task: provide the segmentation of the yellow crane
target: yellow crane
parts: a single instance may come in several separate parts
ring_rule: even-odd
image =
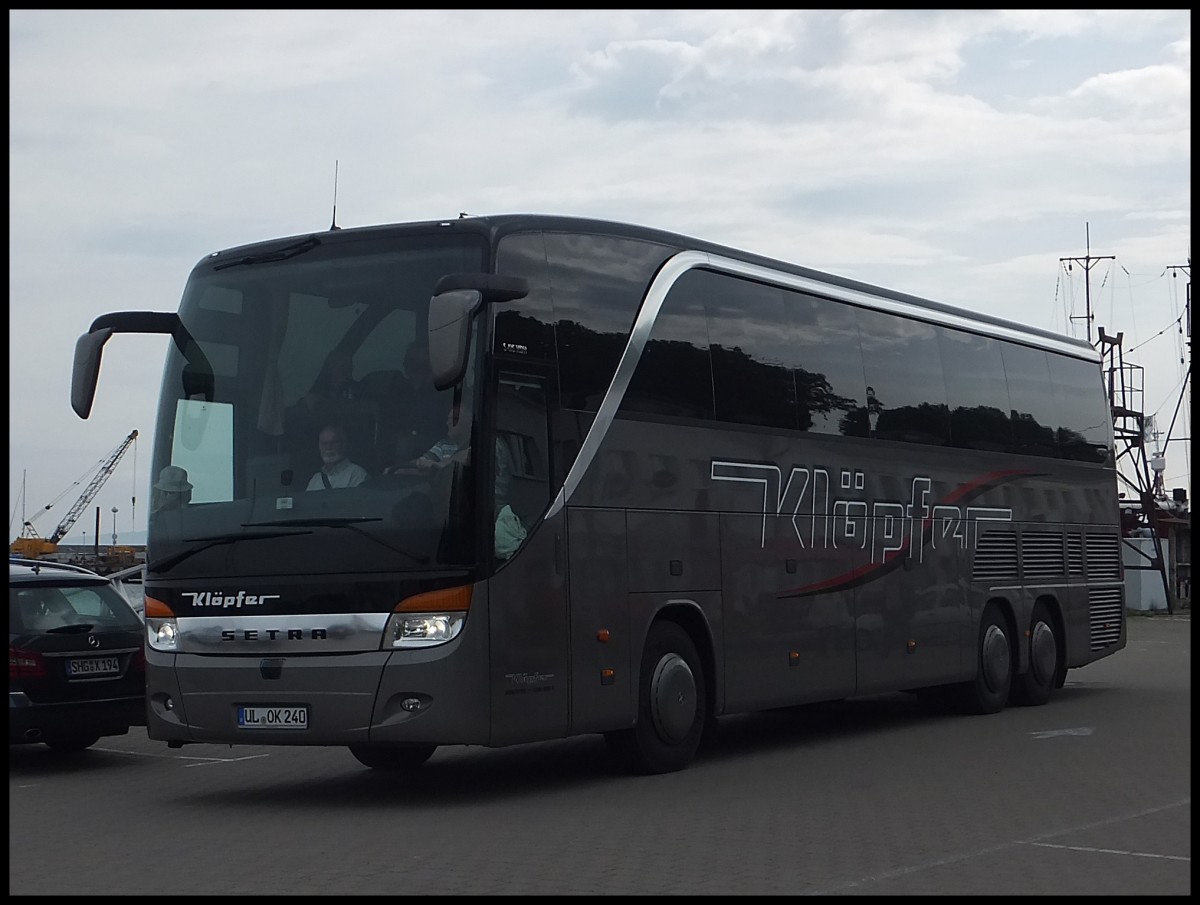
[[[13,541],[9,553],[35,559],[45,555],[53,555],[57,550],[58,543],[63,539],[111,475],[122,458],[138,437],[138,432],[135,428],[99,465],[99,470],[50,536],[45,538],[40,536],[30,521],[24,521],[21,536]],[[49,510],[54,503],[44,506],[43,512]]]

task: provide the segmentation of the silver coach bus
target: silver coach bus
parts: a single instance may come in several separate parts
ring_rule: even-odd
[[[1114,437],[1097,352],[1081,341],[663,231],[596,220],[538,215],[506,215],[325,231],[212,253],[195,265],[176,313],[124,312],[99,316],[77,343],[71,405],[89,417],[106,340],[119,331],[169,334],[153,453],[156,486],[145,573],[148,735],[176,747],[189,743],[345,746],[369,768],[415,769],[441,745],[499,746],[601,732],[631,771],[655,774],[684,768],[720,715],[899,690],[972,713],[1046,702],[1068,673],[1126,645]]]

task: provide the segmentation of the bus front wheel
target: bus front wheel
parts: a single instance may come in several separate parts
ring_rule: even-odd
[[[348,748],[355,758],[363,765],[377,770],[398,771],[419,767],[429,759],[436,749],[436,745],[392,745],[370,744],[352,744]]]
[[[651,627],[643,653],[639,676],[637,721],[633,728],[605,733],[606,740],[627,769],[634,773],[655,774],[678,771],[688,764],[698,749],[706,726],[708,705],[702,663],[692,639],[683,628],[673,622],[658,622]]]

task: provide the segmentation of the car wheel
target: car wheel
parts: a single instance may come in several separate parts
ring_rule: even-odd
[[[394,745],[372,744],[353,744],[348,747],[355,758],[363,765],[377,770],[396,771],[411,769],[421,766],[432,756],[437,746],[433,745]]]
[[[683,628],[673,622],[658,622],[651,627],[643,653],[639,675],[637,720],[633,728],[605,733],[606,741],[627,769],[634,773],[657,774],[680,770],[694,757],[710,720],[703,667],[692,639]]]
[[[1039,601],[1035,606],[1031,617],[1029,643],[1029,666],[1025,673],[1013,677],[1011,699],[1014,704],[1025,706],[1037,706],[1047,703],[1058,684],[1062,660],[1055,626],[1048,607]]]

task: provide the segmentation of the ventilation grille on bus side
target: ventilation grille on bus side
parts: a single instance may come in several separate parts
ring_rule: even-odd
[[[1116,535],[1099,535],[1089,534],[1086,539],[1087,563],[1088,580],[1105,579],[1118,579],[1120,575],[1120,538]]]
[[[972,578],[977,581],[1016,581],[1018,572],[1018,552],[1017,537],[1014,531],[993,530],[982,534],[978,539],[975,552]]]
[[[1067,552],[1068,574],[1073,575],[1082,575],[1084,571],[1083,546],[1083,537],[1081,533],[1075,532],[1069,532],[1066,539],[1067,545]]]
[[[1090,647],[1092,651],[1099,650],[1119,641],[1123,610],[1123,590],[1120,586],[1109,588],[1098,588],[1089,590]]]
[[[1022,576],[1024,580],[1039,579],[1062,576],[1065,570],[1063,545],[1061,535],[1056,532],[1041,532],[1025,531],[1021,537],[1021,556]]]

